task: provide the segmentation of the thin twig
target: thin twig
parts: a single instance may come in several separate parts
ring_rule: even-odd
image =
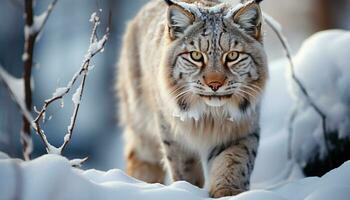
[[[266,22],[271,28],[275,33],[280,41],[284,49],[289,62],[290,70],[292,79],[293,79],[311,107],[316,111],[321,118],[322,122],[322,128],[325,141],[325,146],[330,158],[329,160],[328,160],[331,167],[333,166],[333,165],[330,153],[330,149],[331,149],[328,142],[329,140],[327,133],[326,120],[326,116],[311,98],[307,90],[300,80],[296,75],[295,71],[295,67],[293,62],[288,43],[284,37],[283,37],[280,29],[279,31],[272,18],[268,15],[264,13],[264,18]]]
[[[53,153],[61,154],[71,140],[77,117],[80,106],[80,104],[85,86],[91,60],[96,54],[102,52],[107,41],[109,36],[109,27],[107,27],[106,31],[103,37],[99,41],[97,35],[97,29],[100,24],[100,17],[94,13],[90,21],[93,23],[92,35],[91,33],[89,48],[82,64],[78,72],[74,75],[69,83],[64,88],[60,88],[54,93],[53,97],[45,101],[43,107],[38,113],[38,115],[34,121],[36,131],[40,136],[45,146],[48,153],[52,153],[52,151],[56,151]],[[82,80],[77,90],[76,94],[72,95],[78,95],[77,99],[73,99],[74,104],[74,108],[70,123],[67,129],[63,144],[58,148],[53,147],[46,139],[46,137],[40,125],[40,121],[43,119],[48,108],[51,104],[62,98],[71,91],[72,88],[82,75]]]
[[[72,136],[73,132],[75,126],[78,113],[80,106],[80,104],[84,90],[86,81],[88,74],[91,58],[98,53],[102,51],[108,39],[109,35],[109,25],[103,38],[99,41],[97,35],[97,28],[100,22],[100,20],[98,16],[97,16],[93,19],[94,21],[94,26],[90,41],[90,48],[89,48],[87,57],[84,64],[83,65],[82,70],[83,74],[83,78],[78,90],[80,89],[79,94],[79,99],[76,103],[75,101],[75,106],[72,118],[71,123],[68,127],[68,131],[65,137],[64,142],[60,148],[62,153],[70,141]],[[91,48],[94,44],[98,43],[101,42],[100,46],[95,49],[91,52],[89,51],[93,50]]]

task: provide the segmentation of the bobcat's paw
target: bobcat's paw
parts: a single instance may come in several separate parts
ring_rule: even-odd
[[[232,196],[237,195],[243,192],[244,192],[244,190],[230,187],[222,187],[220,188],[213,188],[210,192],[210,197],[213,198],[218,198],[228,196]]]

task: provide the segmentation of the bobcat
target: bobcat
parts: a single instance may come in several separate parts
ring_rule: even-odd
[[[249,189],[251,172],[253,168],[259,141],[259,106],[268,75],[267,60],[262,41],[262,15],[258,3],[250,1],[238,6],[229,1],[225,2],[217,0],[185,0],[181,1],[167,0],[150,0],[127,26],[117,72],[117,92],[119,100],[119,117],[126,141],[125,151],[127,163],[126,170],[129,175],[150,183],[164,181],[165,169],[168,169],[170,175],[174,181],[184,180],[197,186],[208,188],[210,196],[214,198],[235,195]]]

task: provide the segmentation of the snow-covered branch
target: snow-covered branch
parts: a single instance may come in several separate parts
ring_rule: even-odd
[[[25,0],[24,5],[24,17],[25,21],[24,32],[25,39],[24,46],[24,52],[22,56],[22,59],[24,63],[24,71],[23,75],[24,89],[24,98],[26,109],[30,112],[32,109],[32,89],[31,82],[33,62],[34,50],[35,45],[38,36],[42,30],[48,19],[52,11],[58,0],[54,0],[43,13],[36,17],[33,8],[34,4],[34,0]],[[31,126],[31,121],[28,121],[24,115],[23,118],[23,125],[21,133],[21,140],[23,147],[23,155],[25,160],[29,160],[31,155],[28,142],[32,143],[31,142],[31,132],[30,134]]]
[[[310,96],[306,88],[298,77],[296,76],[295,71],[295,67],[293,62],[289,45],[287,39],[283,36],[282,29],[281,25],[275,20],[270,16],[264,12],[263,16],[265,21],[271,28],[275,33],[280,41],[284,49],[289,62],[291,76],[293,81],[294,81],[304,96],[306,100],[313,109],[318,113],[321,118],[322,122],[322,128],[325,142],[325,146],[328,152],[330,152],[330,147],[328,141],[329,141],[327,133],[326,120],[326,116],[324,113]],[[292,114],[292,116],[289,123],[293,123],[295,114]],[[292,131],[291,125],[288,131]],[[331,166],[332,166],[331,159],[329,161]],[[292,132],[289,133],[292,134]]]
[[[27,13],[31,14],[26,16],[28,17],[25,17],[26,21],[25,28],[25,38],[30,38],[28,37],[33,36],[35,37],[39,35],[46,23],[54,7],[58,1],[59,0],[54,0],[50,3],[45,11],[39,15],[37,15],[37,16],[33,14],[33,10],[32,12],[29,11],[30,7],[30,2],[33,0],[26,0],[26,15]]]
[[[61,154],[71,140],[77,117],[80,106],[81,101],[85,86],[86,80],[88,75],[91,59],[98,53],[103,52],[104,48],[109,36],[109,27],[107,27],[106,31],[102,38],[98,39],[97,33],[98,27],[100,24],[100,18],[97,13],[93,13],[90,20],[93,24],[92,35],[91,33],[90,44],[81,66],[69,82],[65,87],[57,88],[53,95],[50,99],[45,100],[44,104],[42,108],[38,113],[38,115],[33,122],[35,125],[35,130],[40,136],[45,146],[48,153]],[[64,137],[64,141],[62,145],[58,148],[51,145],[47,140],[44,132],[40,126],[40,121],[43,120],[47,110],[50,105],[58,100],[62,99],[66,95],[70,92],[72,88],[80,77],[83,77],[78,87],[72,97],[74,108],[70,123],[67,129],[67,132]]]
[[[8,90],[9,94],[10,94],[14,101],[21,111],[21,112],[28,121],[33,121],[33,118],[31,114],[27,109],[24,102],[24,94],[23,83],[23,79],[14,77],[7,72],[1,64],[0,65],[0,80]]]

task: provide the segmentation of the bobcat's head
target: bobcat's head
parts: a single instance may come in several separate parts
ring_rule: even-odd
[[[259,5],[253,1],[237,6],[227,3],[207,3],[203,0],[191,3],[179,2],[174,2],[167,0],[168,4],[166,33],[167,43],[165,58],[165,63],[162,67],[168,83],[167,92],[177,104],[179,115],[198,119],[205,114],[219,108],[230,117],[235,118],[238,113],[242,114],[255,109],[264,88],[268,74],[266,56],[262,41],[262,15]]]

